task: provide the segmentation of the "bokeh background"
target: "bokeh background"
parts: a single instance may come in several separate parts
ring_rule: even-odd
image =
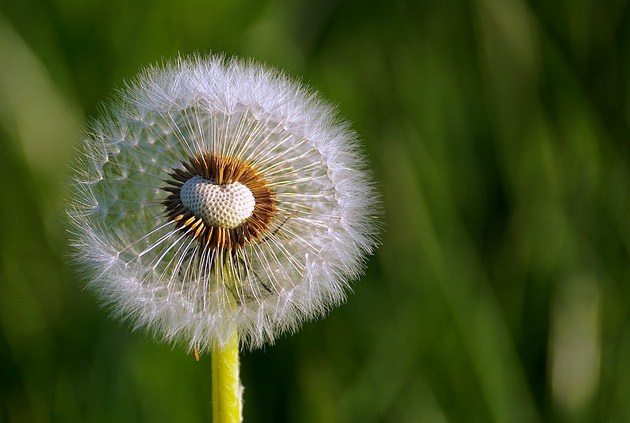
[[[0,0],[0,422],[202,422],[210,420],[210,359],[205,355],[198,364],[181,347],[156,344],[147,334],[131,332],[127,323],[111,320],[68,263],[67,227],[64,221],[64,185],[85,121],[98,115],[100,105],[142,66],[192,52],[221,52],[251,57],[286,70],[322,92],[360,132],[385,202],[383,242],[346,304],[263,350],[242,353],[245,422],[630,422],[630,4],[625,0],[538,0],[244,1]]]

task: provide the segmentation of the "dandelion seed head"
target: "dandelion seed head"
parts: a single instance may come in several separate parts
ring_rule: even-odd
[[[352,281],[361,276],[367,255],[373,252],[378,242],[379,199],[354,134],[318,96],[281,73],[252,62],[216,57],[195,57],[145,69],[136,80],[128,84],[106,114],[91,124],[83,144],[84,155],[77,161],[68,213],[73,226],[75,258],[86,272],[90,285],[119,316],[130,320],[135,328],[146,328],[166,341],[183,342],[190,348],[208,349],[224,344],[237,329],[243,345],[254,348],[273,341],[283,332],[296,330],[303,321],[321,316],[344,300]]]

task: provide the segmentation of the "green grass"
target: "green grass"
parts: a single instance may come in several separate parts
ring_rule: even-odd
[[[66,175],[85,122],[98,113],[99,105],[142,66],[188,52],[222,52],[253,57],[301,77],[335,104],[362,137],[385,201],[383,244],[346,304],[264,350],[242,354],[245,422],[589,422],[630,422],[630,109],[630,6],[627,2],[486,0],[273,2],[209,1],[155,2],[21,0],[0,3],[0,422],[210,422],[211,377],[209,356],[197,363],[179,347],[157,344],[146,334],[131,333],[127,325],[110,319],[68,261],[67,235],[63,216]]]

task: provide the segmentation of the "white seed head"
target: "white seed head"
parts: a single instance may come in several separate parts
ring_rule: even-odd
[[[320,316],[344,300],[352,281],[361,276],[367,256],[374,251],[378,242],[379,199],[354,134],[319,97],[279,72],[247,61],[195,57],[144,70],[111,107],[109,113],[91,124],[83,146],[84,154],[77,162],[68,214],[73,225],[75,258],[86,272],[90,285],[119,316],[131,320],[136,328],[147,328],[164,340],[184,342],[191,350],[196,347],[202,350],[225,344],[236,329],[243,346],[254,348],[275,340],[281,333],[295,330],[306,320]]]
[[[232,229],[242,224],[253,213],[255,206],[255,200],[251,191],[244,185],[238,182],[234,182],[226,185],[218,185],[199,176],[194,176],[183,184],[180,194],[182,204],[196,216],[201,218],[207,225]]]

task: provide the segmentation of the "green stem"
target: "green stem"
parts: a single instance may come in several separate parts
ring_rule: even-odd
[[[242,414],[242,401],[241,394],[242,390],[239,377],[239,349],[238,334],[234,332],[228,344],[221,348],[217,347],[212,353],[212,378],[213,394],[212,398],[213,416],[213,423],[240,423]]]

